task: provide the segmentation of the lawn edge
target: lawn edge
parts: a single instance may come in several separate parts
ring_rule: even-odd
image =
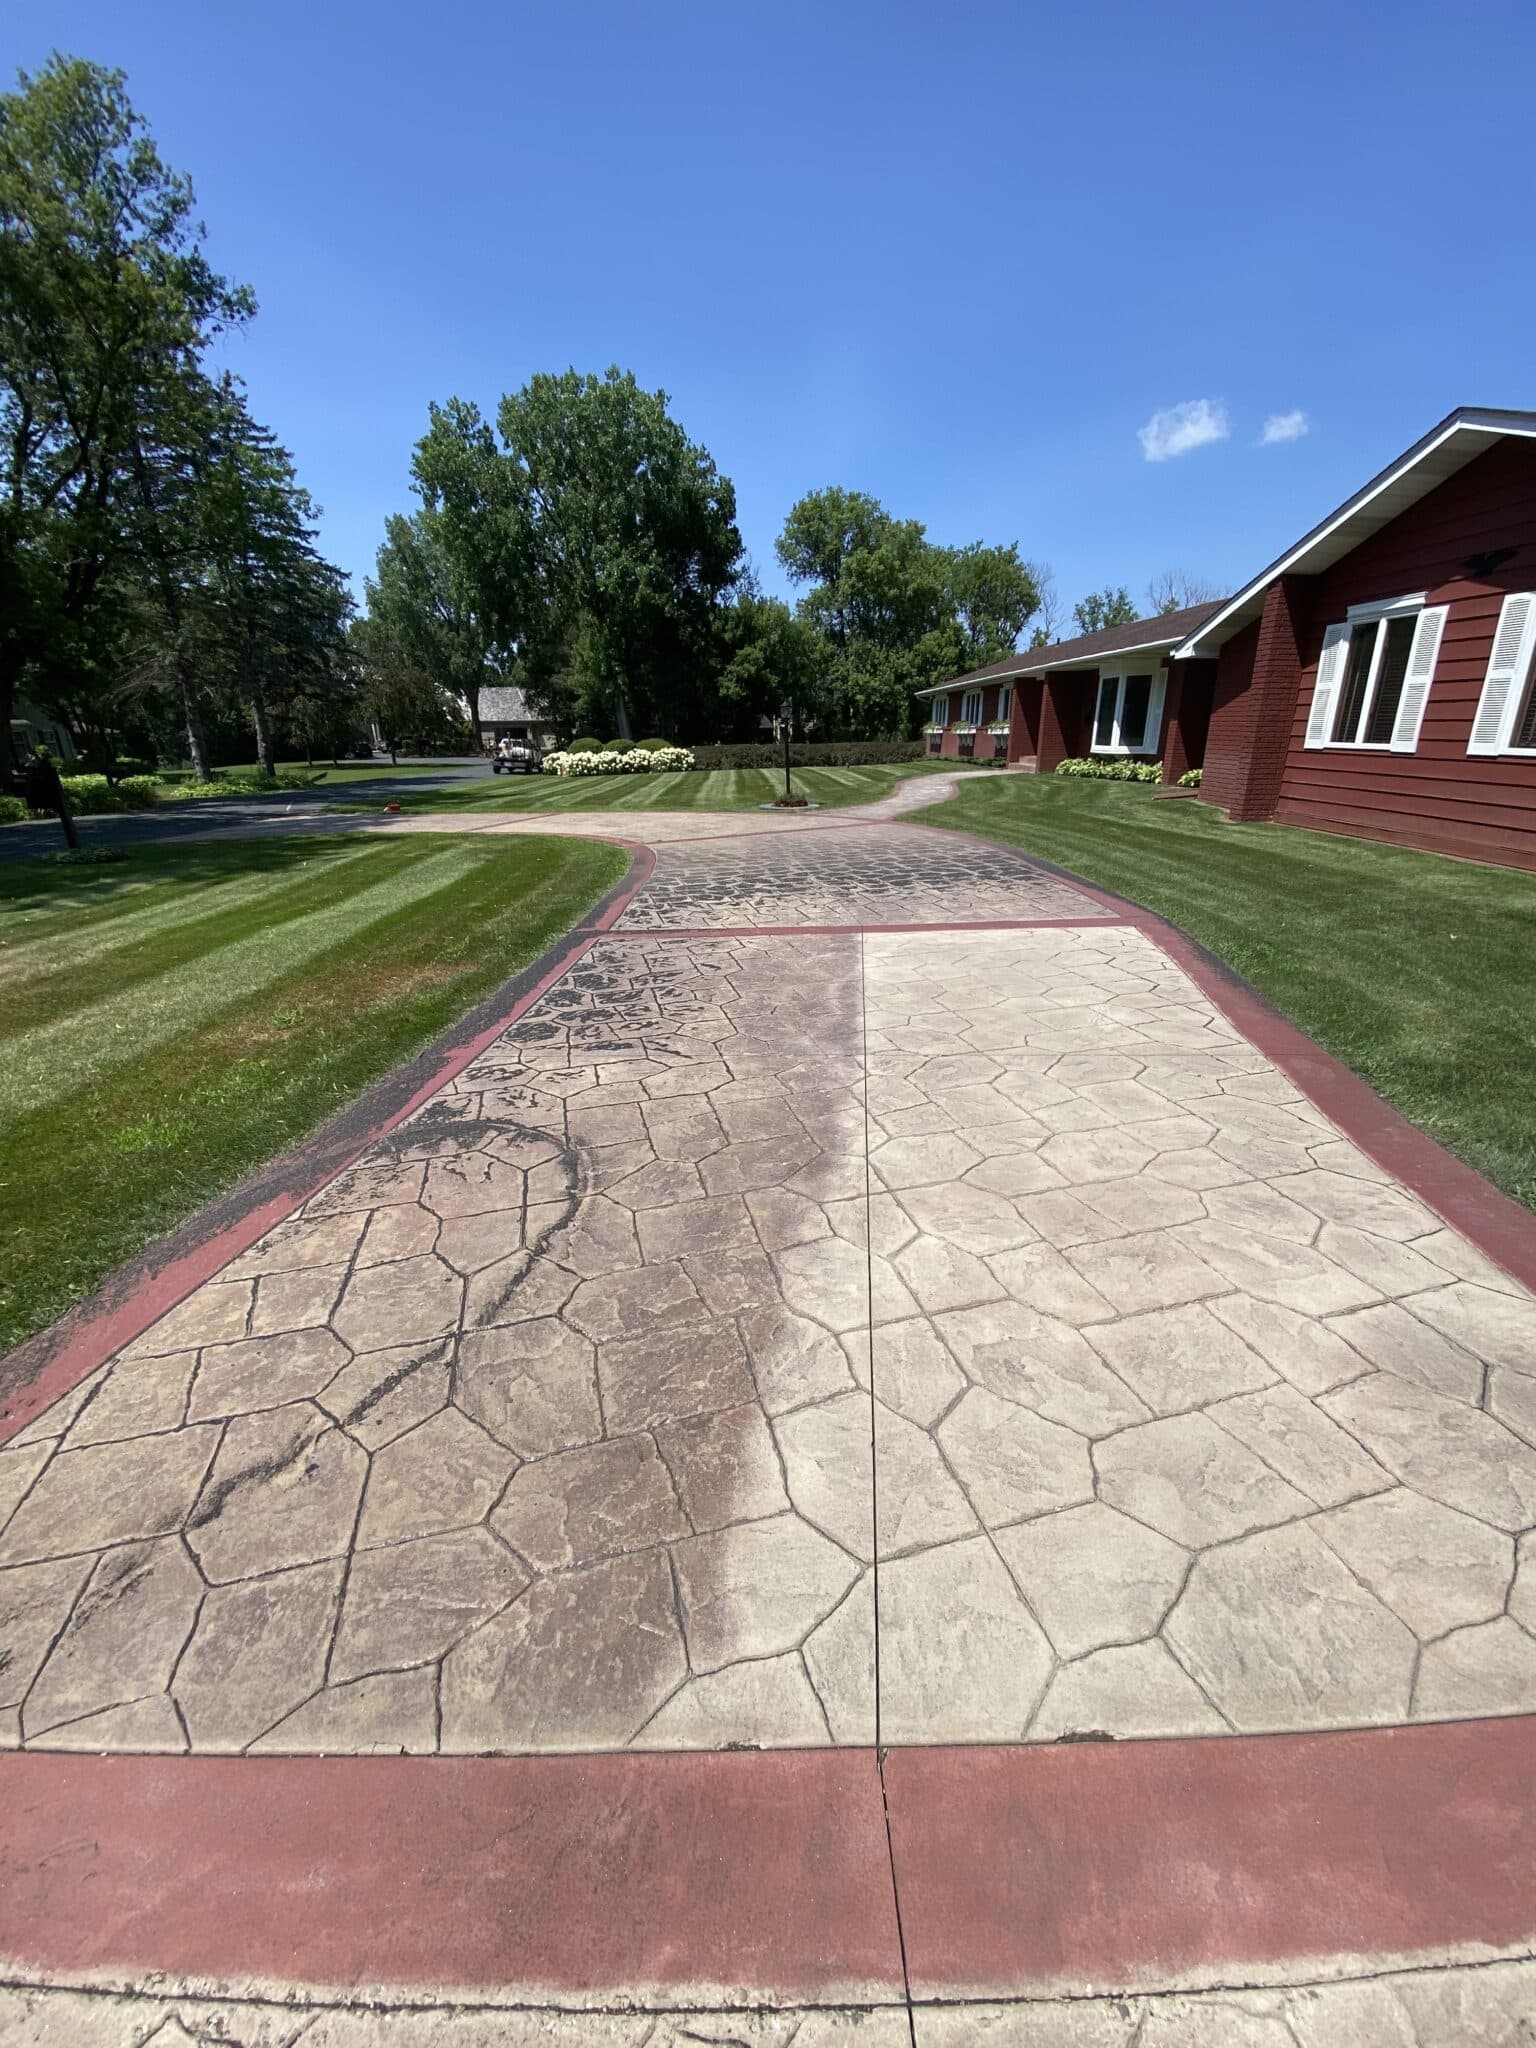
[[[629,869],[580,920],[541,954],[437,1036],[419,1054],[381,1076],[298,1144],[287,1148],[108,1274],[91,1294],[0,1359],[0,1446],[301,1205],[458,1074],[568,971],[601,933],[611,928],[654,871],[655,853],[636,841],[607,838],[630,853]]]

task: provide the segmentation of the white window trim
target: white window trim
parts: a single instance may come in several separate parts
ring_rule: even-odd
[[[934,698],[932,706],[932,723],[941,728],[945,727],[949,724],[950,699],[948,695]]]
[[[1162,718],[1167,679],[1165,671],[1138,668],[1119,671],[1101,671],[1090,714],[1090,741],[1089,752],[1091,756],[1140,758],[1156,756],[1160,747]],[[1151,683],[1146,728],[1142,742],[1134,748],[1119,743],[1126,682],[1131,674],[1151,674]],[[1114,727],[1116,738],[1113,743],[1099,743],[1097,739],[1098,709],[1103,687],[1108,681],[1116,684]]]
[[[1419,592],[1392,599],[1370,601],[1349,607],[1346,612],[1346,623],[1350,625],[1420,612],[1428,605],[1428,592]]]
[[[1504,755],[1517,759],[1536,758],[1536,747],[1519,747],[1511,743],[1536,655],[1536,592],[1511,592],[1504,596],[1466,752],[1473,757]]]
[[[1415,752],[1434,675],[1448,606],[1429,606],[1426,591],[1388,599],[1374,600],[1349,607],[1343,621],[1328,625],[1320,654],[1304,740],[1306,750],[1357,752]],[[1393,730],[1385,741],[1333,737],[1340,692],[1346,678],[1356,630],[1369,627],[1375,632],[1372,656],[1355,732],[1364,733],[1371,723],[1387,636],[1380,628],[1383,622],[1408,617],[1417,619]]]
[[[973,727],[980,726],[984,694],[980,689],[965,692],[961,703],[960,724]]]

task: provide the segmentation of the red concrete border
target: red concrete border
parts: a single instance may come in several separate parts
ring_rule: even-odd
[[[448,1989],[570,2001],[687,1994],[824,2002],[901,1999],[904,1954],[913,1998],[1008,1997],[1321,1973],[1354,1959],[1522,1951],[1536,1943],[1536,1717],[1299,1736],[888,1751],[882,1778],[871,1750],[519,1758],[165,1758],[24,1753],[0,1758],[0,1958],[20,1972],[57,1978],[275,1980],[413,1995]]]
[[[0,1446],[300,1206],[451,1081],[558,982],[621,915],[655,870],[649,848],[631,844],[632,865],[623,882],[603,899],[593,920],[570,933],[466,1021],[438,1043],[403,1071],[410,1081],[405,1093],[382,1082],[351,1110],[214,1208],[219,1226],[203,1234],[183,1233],[149,1250],[47,1332],[0,1360]],[[263,1178],[277,1181],[277,1192],[262,1194]],[[345,1138],[338,1146],[327,1133],[345,1127]]]
[[[901,2000],[903,1977],[878,1770],[870,1750],[520,1758],[146,1758],[22,1754],[0,1758],[0,1958],[29,1972],[141,1979],[152,1972],[232,1983],[276,1978],[347,1989],[386,1986],[596,1999],[709,1985],[785,2001]]]
[[[1341,1957],[1529,1947],[1536,1938],[1536,1717],[1288,1737],[1233,1737],[995,1749],[890,1750],[885,1767],[893,1853],[912,1997],[1005,1997],[1057,1987],[1128,1989]]]

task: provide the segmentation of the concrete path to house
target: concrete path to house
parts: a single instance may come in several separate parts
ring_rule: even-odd
[[[0,1372],[0,1986],[0,2041],[604,2042],[1237,2044],[1506,2043],[1536,2034],[1536,1222],[1455,1163],[1167,927],[1011,851],[902,822],[929,782],[861,812],[406,819],[383,830],[569,831],[645,842],[615,897],[351,1145],[157,1255]]]

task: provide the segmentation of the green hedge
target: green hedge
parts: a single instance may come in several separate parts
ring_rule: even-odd
[[[921,740],[904,741],[808,742],[791,745],[791,764],[798,767],[845,766],[902,763],[924,758],[925,746]],[[719,745],[695,745],[693,750],[696,769],[726,769],[771,768],[783,765],[782,744],[743,743]]]
[[[153,808],[165,793],[161,784],[151,776],[129,776],[113,784],[103,775],[84,774],[60,777],[62,786],[71,810],[83,816]]]
[[[0,794],[0,825],[25,821],[29,816],[28,808],[22,798]]]

